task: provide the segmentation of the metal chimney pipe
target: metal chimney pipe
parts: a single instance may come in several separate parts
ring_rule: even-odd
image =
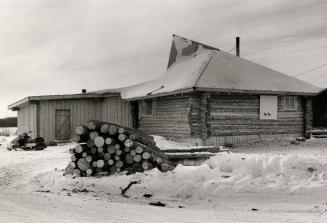
[[[236,56],[240,57],[240,37],[236,37]]]
[[[86,89],[82,89],[82,93],[85,94],[87,92]]]

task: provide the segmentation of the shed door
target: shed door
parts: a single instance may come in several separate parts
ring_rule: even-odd
[[[56,109],[55,114],[55,138],[58,140],[66,140],[70,139],[70,110],[68,109]]]

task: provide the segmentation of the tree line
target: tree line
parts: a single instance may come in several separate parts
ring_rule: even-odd
[[[0,119],[0,127],[17,127],[17,117],[6,117],[8,118],[4,118]]]

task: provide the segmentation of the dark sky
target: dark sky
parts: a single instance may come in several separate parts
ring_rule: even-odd
[[[323,0],[204,0],[54,0],[0,0],[0,73],[1,77],[0,100],[0,117],[11,116],[16,114],[7,110],[7,105],[24,97],[33,95],[79,93],[82,88],[93,90],[120,87],[154,78],[162,74],[166,67],[173,33],[228,51],[235,46],[235,36],[241,36],[241,56],[290,75],[295,75],[311,68],[327,62],[327,1]],[[327,66],[301,76],[300,78],[322,86],[327,86]]]

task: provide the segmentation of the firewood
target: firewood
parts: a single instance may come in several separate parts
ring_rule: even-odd
[[[78,160],[77,165],[80,170],[85,171],[90,167],[90,164],[91,163],[87,162],[85,158],[82,158]]]
[[[116,134],[117,134],[117,127],[115,125],[109,124],[109,128],[108,131],[109,135],[113,135],[112,136]]]
[[[71,168],[76,168],[76,163],[74,161],[70,161],[69,164],[69,166],[73,167]]]
[[[156,157],[156,163],[160,165],[163,161],[162,158],[158,157]]]
[[[151,155],[149,152],[145,152],[142,154],[142,158],[146,160],[150,159]]]
[[[97,161],[97,167],[100,168],[104,167],[105,161],[101,159]]]
[[[73,171],[73,175],[78,176],[78,178],[81,174],[81,171],[78,169],[74,169]]]
[[[65,168],[64,173],[64,175],[73,175],[74,171],[74,167],[73,167],[70,165],[69,165]]]
[[[113,166],[111,166],[109,170],[111,174],[115,173],[116,172],[116,168],[113,164]]]
[[[83,152],[82,155],[83,159],[84,158],[87,156],[87,152]]]
[[[143,160],[142,163],[142,167],[144,170],[148,170],[152,169],[152,165],[149,161],[145,160]]]
[[[92,120],[88,121],[87,125],[88,129],[93,130],[101,131],[101,127],[106,124],[107,124],[109,123],[97,120]]]
[[[104,142],[105,142],[103,137],[99,136],[98,136],[94,139],[94,143],[96,147],[103,147],[104,146]]]
[[[95,142],[91,139],[88,139],[87,142],[86,142],[88,147],[91,148],[95,146],[94,143]]]
[[[73,140],[81,143],[74,148],[69,150],[72,160],[68,166],[70,173],[73,168],[73,174],[77,176],[102,176],[111,173],[127,170],[129,173],[148,170],[156,167],[163,171],[165,171],[173,169],[175,165],[168,159],[168,156],[157,147],[152,137],[142,133],[140,131],[110,123],[94,120],[87,122],[87,126],[78,126],[76,129],[76,135]]]
[[[69,150],[69,154],[73,154],[74,152],[74,148],[70,148]]]
[[[107,163],[109,164],[109,166],[115,165],[113,164],[115,163],[113,159],[109,159]]]
[[[90,163],[93,161],[93,157],[89,155],[85,157],[86,161]]]
[[[130,147],[133,145],[134,141],[130,139],[126,139],[124,142],[124,146],[129,148]]]
[[[71,161],[77,161],[77,158],[75,154],[71,155]]]
[[[101,124],[100,131],[100,132],[106,134],[104,133],[108,133],[109,128],[109,125],[110,124],[106,123],[102,125]]]
[[[92,131],[89,133],[89,137],[91,140],[95,140],[95,138],[99,136],[98,132],[96,131]]]
[[[94,174],[93,169],[89,168],[88,168],[86,171],[86,176],[92,176],[93,172]]]
[[[74,142],[78,143],[82,143],[87,141],[88,139],[87,133],[86,135],[74,135],[72,139],[73,139]]]
[[[130,155],[134,157],[135,156],[137,155],[136,151],[134,150],[130,150]]]
[[[129,154],[126,154],[125,159],[126,164],[132,164],[134,161],[133,156]]]
[[[77,153],[82,153],[83,152],[83,148],[82,145],[79,144],[75,146],[74,151]]]
[[[108,145],[110,145],[115,144],[115,140],[113,138],[109,137],[108,136],[105,140],[105,144]]]
[[[120,134],[119,133],[118,138],[121,142],[124,142],[127,138],[128,137],[124,134]]]
[[[77,126],[75,130],[76,134],[79,135],[83,135],[87,134],[88,130],[86,126],[80,125],[81,126]]]
[[[137,155],[133,157],[133,158],[135,162],[140,162],[142,160],[142,156],[141,155]]]
[[[95,167],[96,169],[97,165],[97,161],[93,161],[92,163],[92,167]]]
[[[90,149],[90,153],[92,154],[96,154],[97,152],[97,148],[94,147]]]
[[[105,153],[104,156],[104,160],[108,161],[109,160],[111,159],[111,155],[109,153]]]
[[[137,154],[139,154],[143,153],[143,147],[140,146],[136,146],[135,150]]]
[[[104,151],[103,147],[98,147],[97,150],[100,154],[101,153]]]
[[[112,145],[108,146],[107,150],[109,154],[115,154],[116,151],[115,146],[110,146]]]
[[[119,160],[115,163],[115,167],[120,168],[122,168],[124,164],[121,160]]]

